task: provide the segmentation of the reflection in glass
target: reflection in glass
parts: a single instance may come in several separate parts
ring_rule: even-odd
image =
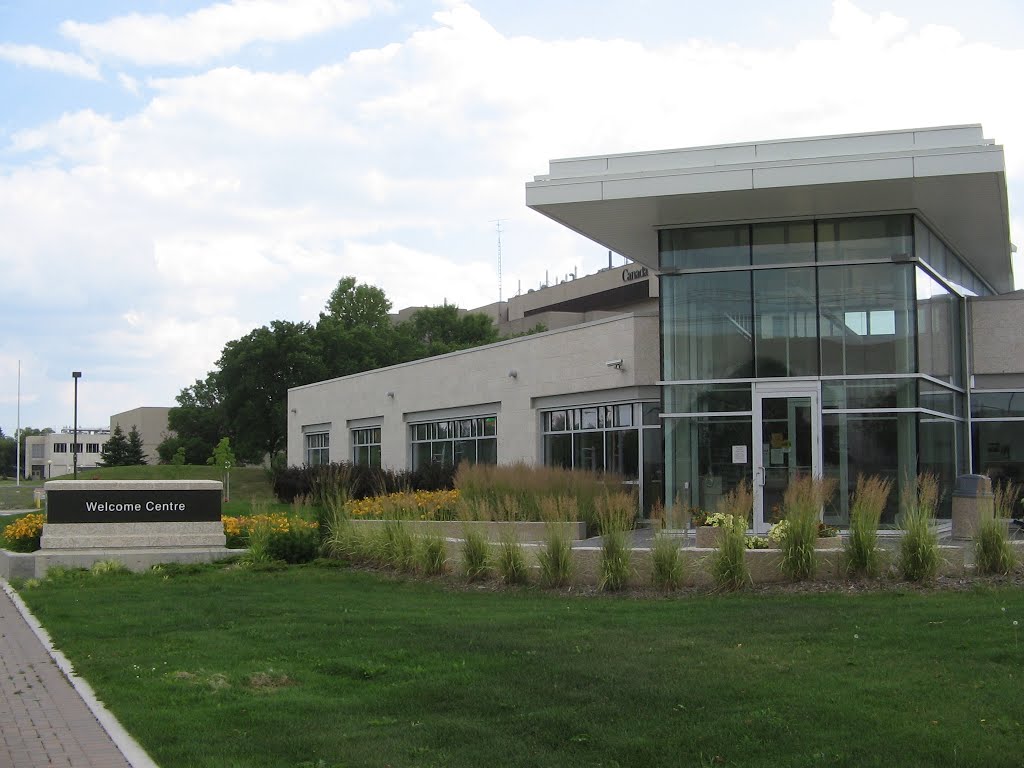
[[[750,249],[748,224],[739,226],[662,230],[659,234],[660,263],[662,269],[713,269],[725,267],[750,265]]]
[[[852,409],[907,408],[916,406],[916,379],[854,379],[846,381],[822,381],[822,397],[823,407],[827,409]]]
[[[752,264],[759,265],[798,263],[813,263],[815,259],[814,226],[812,222],[779,222],[752,225]]]
[[[739,383],[735,384],[711,384],[673,385],[664,387],[666,413],[695,413],[745,411],[750,411],[752,406],[751,387],[750,383]]]
[[[817,310],[815,284],[815,271],[812,267],[756,271],[753,275],[753,281],[756,373],[757,378],[816,375],[818,370]]]
[[[972,426],[973,472],[990,476],[994,484],[1001,481],[1024,483],[1024,422],[1018,421],[1012,422],[974,422]]]
[[[914,372],[913,300],[912,265],[878,264],[825,267],[818,269],[819,309],[819,325],[821,340],[821,371],[822,375],[906,373]]]
[[[910,215],[897,215],[817,221],[817,256],[819,262],[906,258],[912,256],[913,242]]]
[[[712,511],[722,496],[735,488],[742,479],[752,483],[751,461],[741,464],[732,462],[732,446],[745,446],[750,457],[751,417],[701,417],[666,419],[665,426],[666,472],[666,499],[678,498],[684,503]]]
[[[749,377],[753,369],[753,324],[751,314],[751,278],[749,272],[724,272],[662,277],[663,376],[664,380],[678,380]]]
[[[916,275],[919,371],[958,385],[961,380],[961,325],[960,320],[961,300],[923,270],[918,267]]]
[[[1024,392],[973,392],[971,396],[971,410],[973,418],[989,418],[1024,417]],[[1024,424],[1020,427],[1024,431]]]

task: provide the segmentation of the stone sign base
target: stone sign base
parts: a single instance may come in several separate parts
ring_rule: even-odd
[[[203,521],[201,522],[87,523],[44,524],[40,544],[42,550],[57,550],[101,548],[137,548],[154,547],[165,548],[224,547],[226,542],[222,522]]]

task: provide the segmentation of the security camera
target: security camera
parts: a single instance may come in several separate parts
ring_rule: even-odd
[[[623,361],[620,357],[620,359],[606,361],[605,364],[606,366],[618,369],[622,369],[623,365]]]

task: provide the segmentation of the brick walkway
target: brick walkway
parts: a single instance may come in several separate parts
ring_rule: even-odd
[[[128,762],[50,656],[7,594],[0,589],[0,765],[4,768],[41,768],[45,766],[66,766],[70,768],[131,768]]]

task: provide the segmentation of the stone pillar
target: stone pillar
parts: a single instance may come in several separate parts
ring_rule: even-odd
[[[970,474],[958,476],[952,498],[952,538],[957,539],[973,539],[978,526],[982,521],[994,519],[994,502],[991,481],[987,476]]]

